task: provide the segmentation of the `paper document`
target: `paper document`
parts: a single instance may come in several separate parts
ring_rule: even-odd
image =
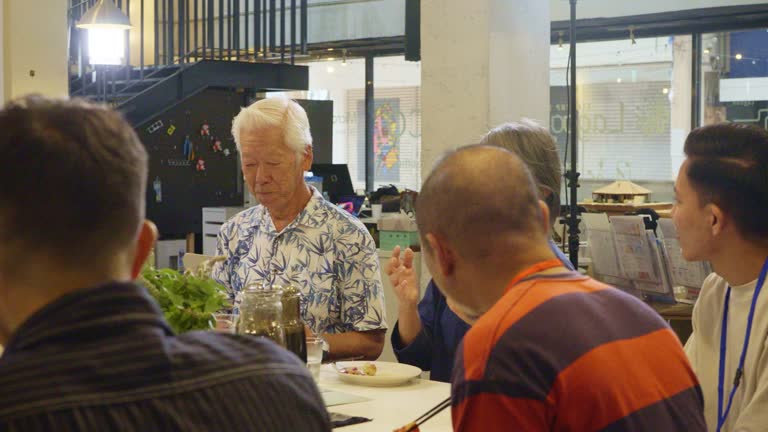
[[[638,216],[615,216],[610,218],[620,267],[625,275],[636,282],[642,282],[661,283],[660,274],[656,271],[654,252],[651,248],[651,244],[646,234],[643,218]]]

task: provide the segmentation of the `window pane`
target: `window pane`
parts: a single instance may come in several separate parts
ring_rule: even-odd
[[[580,43],[577,47],[577,107],[579,114],[578,169],[588,188],[579,194],[589,198],[590,180],[601,185],[616,179],[624,179],[640,182],[672,182],[679,164],[682,142],[690,127],[690,63],[691,36],[677,36],[600,42]],[[551,49],[551,129],[558,141],[562,158],[567,156],[565,146],[568,115],[567,109],[566,74],[568,47],[553,45]]]
[[[700,124],[704,125],[727,121],[759,125],[768,129],[768,33],[764,28],[746,31],[714,33],[702,35],[702,73],[701,82],[702,108]]]
[[[393,184],[401,190],[406,189],[418,190],[421,184],[420,173],[421,117],[420,85],[421,81],[420,63],[407,61],[401,55],[392,57],[377,57],[374,62],[374,97],[375,101],[374,128],[374,189],[384,185]],[[365,117],[361,116],[360,121]]]

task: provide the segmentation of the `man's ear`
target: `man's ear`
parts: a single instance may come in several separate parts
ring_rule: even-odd
[[[549,233],[551,228],[550,225],[550,211],[548,206],[543,200],[539,200],[538,202],[541,214],[541,222],[545,233]]]
[[[131,271],[131,278],[135,279],[140,275],[141,270],[154,246],[158,236],[158,232],[154,223],[146,219],[142,224],[138,237]]]
[[[304,154],[301,158],[301,166],[304,171],[310,171],[313,163],[313,150],[312,146],[307,145]]]
[[[438,235],[431,233],[426,233],[426,239],[434,257],[434,261],[438,264],[438,270],[444,277],[452,276],[455,271],[456,257],[455,253],[447,242]]]
[[[709,218],[711,233],[713,237],[723,233],[726,227],[726,218],[724,213],[720,207],[713,203],[706,205],[709,212],[708,218]]]

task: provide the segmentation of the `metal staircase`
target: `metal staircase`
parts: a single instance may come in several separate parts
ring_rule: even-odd
[[[115,4],[130,17],[133,26],[123,48],[128,64],[118,66],[90,65],[88,59],[87,32],[74,27],[80,18],[97,0],[68,0],[70,4],[68,16],[69,32],[70,97],[82,97],[110,104],[123,112],[132,124],[137,125],[161,111],[208,87],[253,91],[308,90],[308,67],[295,65],[295,59],[307,56],[307,0],[280,0],[278,7],[277,0],[115,0]],[[138,50],[131,51],[131,45],[138,46]]]

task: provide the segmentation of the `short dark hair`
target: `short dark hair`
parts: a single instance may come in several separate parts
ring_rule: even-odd
[[[106,107],[79,100],[57,100],[36,96],[29,96],[8,104],[0,113],[0,152],[4,166],[0,174],[0,268],[8,272],[23,266],[36,256],[46,256],[64,265],[82,265],[83,259],[90,264],[99,263],[99,259],[131,244],[143,220],[147,170],[147,153],[131,127],[120,114]]]
[[[768,225],[764,216],[768,210],[768,132],[760,127],[733,123],[723,123],[697,128],[688,135],[684,148],[688,161],[687,175],[702,204],[714,203],[734,219],[736,225],[743,236],[768,236]]]

